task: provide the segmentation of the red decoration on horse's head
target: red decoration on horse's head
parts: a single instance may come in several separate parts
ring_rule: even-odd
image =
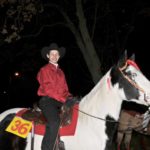
[[[127,62],[127,64],[131,65],[137,69],[137,70],[141,70],[140,69],[137,64],[133,61],[128,59]]]

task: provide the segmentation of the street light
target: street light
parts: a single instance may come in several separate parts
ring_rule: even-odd
[[[15,71],[12,75],[11,73],[9,77],[8,90],[8,94],[7,92],[8,95],[7,106],[10,107],[10,104],[12,92],[12,83],[17,79],[21,77],[21,73],[17,71]]]
[[[15,78],[16,77],[20,77],[20,73],[17,71],[15,72],[14,73]]]

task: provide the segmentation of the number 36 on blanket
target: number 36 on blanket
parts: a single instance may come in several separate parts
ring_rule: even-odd
[[[32,122],[25,120],[19,117],[14,117],[14,118],[11,122],[6,129],[6,131],[7,131],[14,134],[19,136],[23,138],[26,138],[32,127]]]

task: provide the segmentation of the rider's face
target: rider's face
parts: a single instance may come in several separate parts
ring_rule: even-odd
[[[47,56],[50,62],[55,63],[57,63],[60,57],[60,55],[58,51],[56,50],[52,50],[48,53],[50,54],[47,54]]]

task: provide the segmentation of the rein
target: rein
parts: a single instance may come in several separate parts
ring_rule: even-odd
[[[143,93],[144,93],[145,96],[145,91],[142,89],[144,88],[142,88],[132,80],[126,75],[123,73],[123,69],[124,71],[127,67],[128,63],[127,61],[126,64],[121,68],[119,68],[119,70],[125,79],[129,81],[129,83],[135,87],[137,89]]]
[[[73,108],[84,114],[93,118],[101,120],[107,122],[118,123],[118,121],[114,121],[106,119],[101,118],[90,114],[76,108]]]
[[[128,125],[128,123],[118,121],[114,121],[106,119],[101,118],[90,114],[78,109],[79,108],[73,108],[84,114],[90,117],[101,120],[106,122],[117,123],[124,125]],[[141,126],[142,128],[142,124],[138,126],[129,126],[129,129],[127,130],[131,129],[129,130],[134,129],[135,130],[140,128]]]

